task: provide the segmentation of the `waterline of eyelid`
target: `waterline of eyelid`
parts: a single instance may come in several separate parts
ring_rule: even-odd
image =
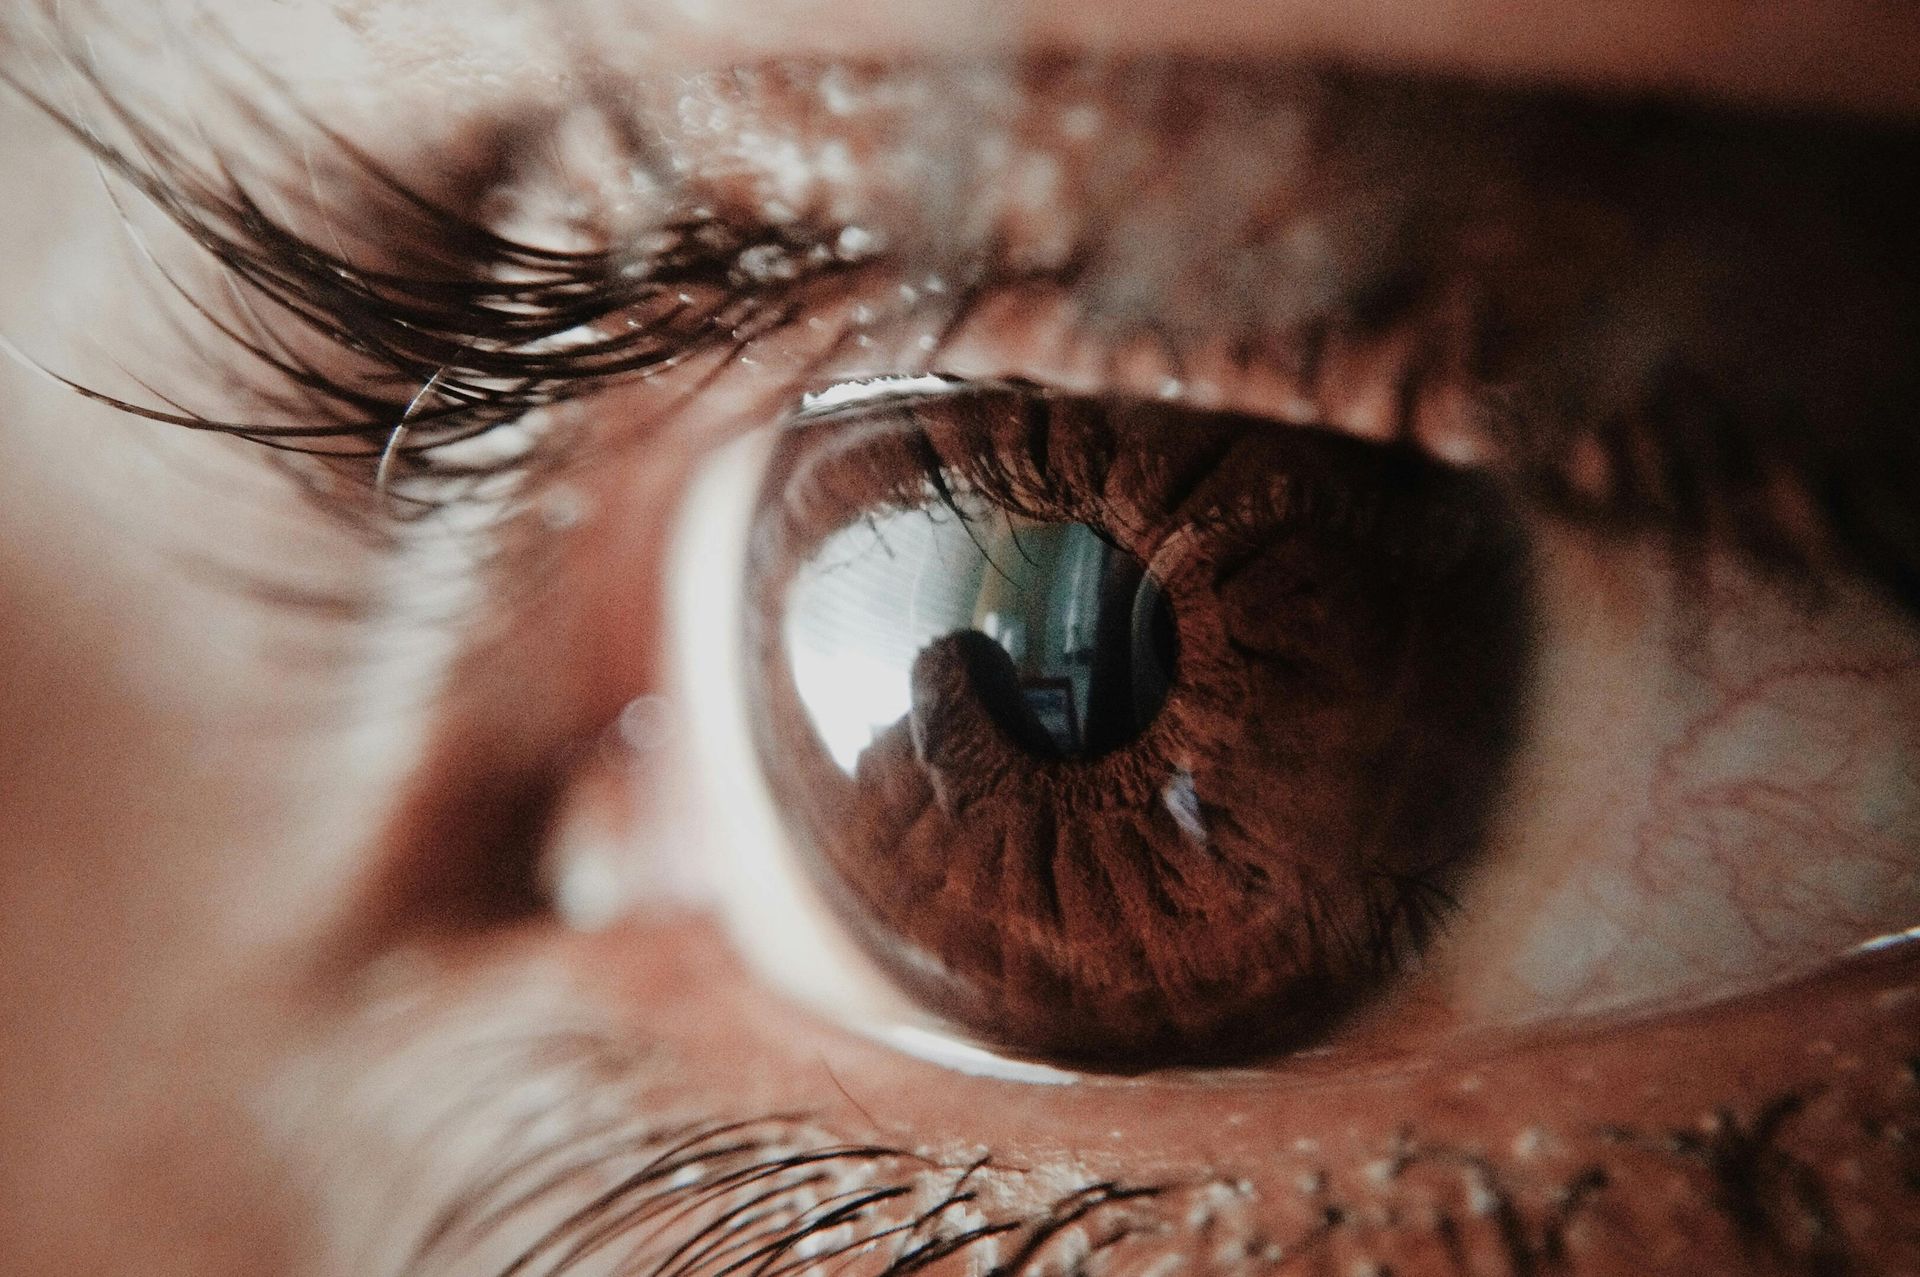
[[[912,376],[881,376],[836,382],[821,389],[803,393],[796,416],[804,419],[884,400],[914,398],[951,392],[959,383],[956,379],[939,375],[916,375]]]
[[[1081,1074],[1034,1062],[1003,1056],[934,1030],[911,1024],[890,1024],[872,1031],[872,1036],[903,1053],[967,1075],[1003,1080],[1048,1085],[1078,1084],[1086,1080]]]
[[[1853,957],[1881,953],[1915,944],[1920,942],[1920,924],[1902,930],[1883,934],[1857,944],[1850,952]]]

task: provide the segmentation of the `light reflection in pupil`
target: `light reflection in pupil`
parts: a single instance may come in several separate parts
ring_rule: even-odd
[[[937,639],[972,632],[991,638],[996,648],[968,645],[972,689],[1007,736],[1037,757],[1090,758],[1120,747],[1137,737],[1159,712],[1174,668],[1174,627],[1165,598],[1139,562],[1083,524],[1036,522],[962,504],[965,516],[944,507],[886,512],[833,534],[795,576],[785,616],[785,637],[798,695],[828,751],[849,775],[872,740],[912,712],[912,673],[917,656]]]

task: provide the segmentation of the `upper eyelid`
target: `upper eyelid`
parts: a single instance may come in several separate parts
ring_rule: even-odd
[[[465,290],[466,303],[506,295],[513,304],[525,301],[525,280],[491,281],[499,273],[549,269],[569,271],[574,277],[562,281],[563,287],[578,288],[578,304],[567,313],[567,318],[590,319],[612,312],[629,299],[616,288],[600,288],[593,276],[624,268],[626,273],[672,280],[662,268],[676,257],[691,275],[729,271],[735,294],[775,292],[780,284],[817,274],[817,267],[848,255],[842,250],[849,231],[868,239],[901,239],[906,229],[926,230],[925,220],[933,215],[925,205],[908,207],[913,228],[898,221],[903,209],[875,203],[858,211],[870,220],[854,223],[845,215],[808,217],[787,206],[774,211],[779,202],[749,180],[744,201],[736,189],[729,200],[704,182],[691,152],[673,147],[666,138],[649,138],[643,126],[615,101],[605,99],[595,105],[622,160],[647,169],[655,186],[668,192],[665,199],[655,196],[662,216],[679,219],[678,235],[669,237],[664,248],[645,242],[657,239],[666,222],[646,215],[627,225],[603,224],[598,232],[606,241],[602,247],[582,252],[551,248],[502,232],[486,219],[455,211],[457,204],[485,206],[502,187],[512,187],[519,178],[518,161],[552,150],[555,131],[565,125],[549,111],[542,127],[531,130],[501,114],[470,121],[461,128],[462,139],[451,144],[444,138],[415,152],[424,163],[407,165],[410,178],[403,181],[340,135],[323,131],[321,141],[336,151],[343,176],[358,176],[357,190],[350,190],[337,218],[328,217],[326,230],[336,237],[334,244],[301,244],[299,232],[261,217],[250,196],[244,196],[245,207],[220,207],[214,202],[242,192],[222,190],[228,160],[220,158],[221,169],[191,171],[183,161],[176,173],[161,175],[193,179],[201,188],[184,199],[175,198],[169,212],[178,217],[198,217],[201,228],[240,216],[258,222],[258,230],[282,243],[325,259],[342,231],[361,231],[353,240],[355,247],[397,253],[402,262],[413,261],[413,269],[369,270],[352,261],[324,263],[364,277],[376,289]],[[1281,119],[1266,118],[1264,128],[1279,123],[1304,134],[1327,133],[1346,115],[1361,118],[1363,139],[1383,122],[1363,123],[1380,110],[1366,100],[1381,93],[1378,85],[1341,76],[1320,77],[1295,70],[1285,77],[1291,87],[1262,87],[1256,75],[1251,90],[1256,105]],[[1098,285],[1102,267],[1113,268],[1111,238],[1125,237],[1138,241],[1139,233],[1122,222],[1108,222],[1088,228],[1099,233],[1092,257],[1073,251],[1057,266],[1036,268],[1017,262],[986,258],[1001,233],[991,228],[977,235],[981,242],[968,266],[983,278],[959,283],[979,287],[1025,276],[1041,282],[1081,288]],[[1346,277],[1296,318],[1296,328],[1319,327],[1336,320],[1362,327],[1379,327],[1378,275],[1393,273],[1389,263],[1347,264]],[[1432,134],[1458,123],[1477,124],[1493,135],[1514,123],[1514,109],[1498,94],[1452,86],[1427,86],[1412,94],[1422,110],[1432,109],[1441,116]],[[1335,184],[1313,197],[1339,200],[1329,219],[1335,223],[1363,223],[1374,219],[1367,204],[1404,204],[1410,192],[1404,184],[1365,178]],[[834,90],[823,87],[834,68],[830,63],[796,69],[790,66],[754,73],[743,93],[761,93],[770,80],[779,82],[771,96],[781,101]],[[1134,313],[1105,316],[1097,321],[1124,336],[1133,331],[1171,342],[1174,335],[1164,330],[1167,298],[1141,299]],[[176,158],[165,154],[143,156],[90,141],[151,197],[179,196],[141,170],[143,159],[162,170]],[[1328,154],[1306,159],[1287,177],[1296,197],[1329,184],[1322,168],[1345,157],[1342,146],[1310,147]],[[105,85],[95,84],[103,99],[131,125],[137,148],[167,141],[161,129],[144,129],[138,116],[127,112]],[[937,251],[930,254],[923,235],[917,262],[907,251],[890,253],[904,279],[939,266]],[[312,179],[312,150],[298,137],[254,138],[255,147],[298,149]],[[1061,212],[1088,220],[1112,217],[1112,209],[1097,214],[1073,201],[1090,193],[1063,196]],[[956,224],[970,221],[973,202],[993,197],[975,188],[947,218]],[[1172,256],[1181,246],[1164,238],[1145,242],[1147,257]],[[1384,119],[1389,133],[1405,128],[1411,118],[1391,104]],[[1178,71],[1156,66],[1146,71],[1148,85],[1176,80]],[[535,322],[526,324],[527,341],[538,342],[548,336]],[[551,169],[538,177],[548,182],[565,181],[576,175]],[[749,266],[751,255],[764,252],[786,254],[785,261],[762,259]],[[1489,155],[1468,155],[1461,167],[1486,166]],[[1444,169],[1427,168],[1416,176],[1429,181],[1445,177]],[[1123,266],[1140,265],[1141,246],[1136,242]],[[1565,106],[1543,98],[1538,110],[1549,115]],[[1106,72],[1107,77],[1125,87],[1134,84],[1125,73]],[[1022,127],[1017,121],[999,120],[994,126],[1009,131]],[[1258,234],[1249,232],[1241,244],[1248,249],[1261,241]],[[496,324],[506,317],[496,311],[477,312]],[[739,173],[722,171],[721,178],[739,186]],[[1210,298],[1209,322],[1218,318],[1217,298]],[[1262,279],[1262,292],[1288,291]],[[1391,258],[1391,248],[1376,244],[1377,255]],[[1508,180],[1526,175],[1515,170],[1499,174]],[[1467,180],[1486,180],[1488,173],[1474,171]],[[890,83],[890,75],[869,71],[882,83]],[[452,164],[439,158],[450,155],[467,157]],[[765,109],[746,118],[763,123]],[[1257,142],[1263,134],[1258,129],[1244,139]],[[1578,104],[1570,109],[1576,116],[1590,109]],[[1193,193],[1196,202],[1205,202],[1206,190]],[[1095,80],[1088,91],[1097,94],[1103,81]],[[620,243],[621,232],[631,234],[633,243]],[[1330,220],[1309,209],[1323,227]],[[1180,261],[1193,263],[1192,246]],[[462,297],[456,292],[450,302],[462,305]],[[471,171],[476,161],[487,176]],[[1050,148],[1041,144],[1036,154],[1046,155]],[[1283,227],[1282,239],[1292,239],[1292,232]],[[1259,102],[1262,93],[1278,100]],[[1246,336],[1279,336],[1271,331]],[[395,213],[412,215],[394,221]],[[1236,99],[1243,111],[1248,100]],[[1217,248],[1210,240],[1200,247]],[[409,318],[418,319],[417,305]]]
[[[1226,340],[1238,357],[1271,358],[1309,371],[1330,329],[1366,335],[1423,314],[1437,316],[1444,335],[1427,332],[1419,355],[1477,375],[1501,360],[1497,341],[1531,340],[1565,322],[1550,309],[1516,334],[1515,315],[1485,315],[1485,296],[1527,299],[1532,259],[1473,259],[1476,226],[1457,220],[1490,179],[1499,178],[1518,202],[1491,223],[1523,241],[1541,228],[1511,221],[1514,208],[1568,199],[1588,222],[1599,216],[1601,238],[1566,257],[1564,273],[1595,275],[1626,299],[1624,314],[1584,336],[1600,352],[1618,329],[1645,334],[1677,321],[1663,311],[1659,288],[1680,281],[1677,341],[1690,340],[1685,324],[1724,328],[1725,312],[1702,316],[1686,287],[1732,289],[1731,301],[1772,300],[1745,281],[1760,274],[1711,239],[1735,215],[1734,228],[1852,273],[1809,291],[1805,260],[1786,264],[1802,273],[1801,293],[1785,311],[1787,339],[1812,336],[1818,350],[1736,350],[1735,372],[1757,372],[1766,392],[1786,394],[1787,419],[1764,419],[1722,397],[1747,389],[1741,376],[1688,366],[1701,352],[1675,347],[1677,381],[1665,370],[1629,395],[1681,393],[1661,411],[1707,423],[1712,447],[1744,435],[1735,451],[1792,475],[1824,459],[1807,455],[1851,432],[1882,475],[1910,466],[1910,415],[1898,378],[1913,363],[1914,281],[1894,272],[1894,296],[1863,297],[1864,279],[1911,245],[1913,221],[1901,223],[1891,195],[1920,152],[1915,135],[1895,130],[1827,130],[1802,123],[1776,124],[1723,114],[1692,117],[1661,108],[1610,107],[1556,96],[1525,98],[1457,85],[1394,84],[1329,73],[1288,71],[1278,89],[1244,67],[1255,103],[1265,93],[1315,104],[1306,121],[1319,161],[1299,170],[1299,181],[1334,196],[1333,226],[1370,224],[1369,202],[1395,225],[1428,227],[1428,240],[1374,239],[1374,251],[1303,310],[1288,311],[1288,289],[1265,280],[1264,295],[1282,299],[1281,316],[1225,313]],[[432,268],[369,273],[355,291],[352,264],[268,217],[251,201],[222,205],[224,171],[189,172],[186,194],[146,175],[138,158],[105,151],[198,232],[212,227],[230,269],[279,289],[278,299],[310,330],[369,354],[387,389],[307,378],[339,420],[298,431],[360,441],[363,457],[394,453],[400,419],[418,419],[404,437],[404,457],[428,470],[441,444],[519,420],[529,408],[584,392],[612,378],[670,366],[701,346],[741,349],[764,329],[794,320],[807,304],[854,294],[858,276],[919,280],[940,246],[879,222],[771,210],[735,172],[730,193],[683,181],[669,206],[684,215],[672,232],[643,231],[640,257],[627,242],[579,252],[543,249],[448,208],[347,149],[342,172],[360,168],[363,180],[327,225]],[[1652,430],[1645,402],[1566,403],[1593,394],[1578,325],[1522,360],[1522,372],[1534,378],[1531,399],[1508,384],[1490,405],[1508,463],[1551,485],[1581,432],[1600,440],[1618,480],[1641,488],[1624,495],[1664,517],[1699,493],[1676,493],[1661,468],[1635,473],[1636,457],[1667,450],[1670,422]],[[1085,300],[1105,282],[1119,284],[1130,301],[1120,311],[1096,306],[1088,323],[1111,344],[1147,340],[1178,359],[1195,334],[1139,284],[1161,250],[1192,262],[1195,245],[1121,234],[1109,223],[1080,228],[1094,237],[1052,271],[978,255],[999,242],[989,231],[969,265],[973,273],[940,300],[956,316],[1011,287],[1055,288]],[[1409,129],[1431,107],[1440,125],[1474,125],[1485,137],[1456,139],[1448,163],[1379,178],[1339,178],[1338,165],[1378,132]],[[1671,258],[1653,290],[1633,274],[1633,235],[1621,246],[1608,218],[1631,232],[1637,218],[1654,217]],[[1545,139],[1570,139],[1620,168],[1621,189],[1606,189],[1564,157],[1534,153]],[[631,328],[602,343],[547,344],[636,306],[651,307],[661,329]],[[1748,226],[1726,207],[1758,169],[1785,210]],[[741,81],[787,95],[817,91],[828,64],[772,68]],[[1871,547],[1903,589],[1913,586],[1920,546]],[[545,134],[498,119],[507,150],[528,158],[546,149]],[[1827,185],[1868,197],[1833,234]],[[841,251],[850,226],[876,230],[888,251],[868,255]],[[1480,311],[1448,313],[1450,279],[1482,293]],[[1710,263],[1705,285],[1672,268],[1675,247]],[[1887,540],[1886,519],[1856,510],[1849,515],[1869,540]],[[441,389],[444,411],[419,415],[413,397],[428,383]],[[1656,173],[1675,177],[1683,194],[1651,193],[1637,185]],[[1689,188],[1672,163],[1691,154],[1708,166]],[[698,167],[657,148],[644,157],[654,170]],[[635,122],[611,116],[609,135],[617,144],[636,138]],[[273,439],[271,424],[199,423]],[[1599,432],[1631,428],[1641,437],[1625,448],[1606,443]],[[699,291],[698,302],[676,313],[671,295],[684,284]],[[1179,81],[1178,67],[1139,70],[1162,84]],[[1404,222],[1412,195],[1439,209]],[[550,267],[552,287],[527,291],[527,277]],[[1804,420],[1808,403],[1837,414],[1825,422]],[[1461,370],[1415,366],[1408,378]],[[462,153],[501,156],[501,147],[477,146]],[[990,181],[969,194],[995,199]],[[1734,190],[1722,193],[1709,184],[1731,178]],[[1786,157],[1786,173],[1760,162]],[[642,349],[628,337],[635,331],[653,343]],[[139,116],[124,118],[139,142]],[[1799,236],[1804,223],[1828,238]],[[565,182],[564,169],[537,180]],[[1393,154],[1413,154],[1402,136]],[[1099,72],[1126,81],[1127,70]],[[877,76],[925,74],[869,70]]]

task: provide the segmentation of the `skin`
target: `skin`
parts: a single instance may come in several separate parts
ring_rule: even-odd
[[[230,577],[267,570],[317,586],[362,587],[394,564],[299,504],[249,450],[138,426],[8,363],[0,372],[0,876],[0,1077],[0,1268],[10,1273],[491,1273],[613,1177],[672,1143],[666,1128],[803,1114],[752,1128],[761,1153],[872,1145],[827,1165],[936,1198],[984,1156],[966,1226],[1003,1225],[998,1261],[1030,1237],[1063,1272],[1084,1247],[1115,1271],[1269,1268],[1307,1272],[1899,1272],[1919,1265],[1920,961],[1899,948],[1713,1008],[1449,1037],[1363,1031],[1349,1048],[1266,1072],[1049,1083],[974,1076],[888,1047],[785,998],[743,964],[702,903],[651,904],[613,929],[585,934],[543,909],[504,918],[476,905],[473,863],[509,833],[496,778],[551,773],[561,796],[555,840],[607,837],[662,874],[726,837],[694,799],[685,724],[635,763],[586,749],[635,695],[679,695],[664,634],[666,510],[699,449],[678,439],[580,481],[597,517],[557,552],[568,601],[521,619],[516,638],[448,691],[446,645],[416,642],[369,676],[355,660],[409,626],[327,623],[247,597]],[[1620,89],[1658,84],[1736,100],[1904,118],[1915,107],[1917,19],[1889,6],[1634,6],[1531,5],[1501,4],[1276,7],[1217,0],[1193,21],[1167,7],[1062,3],[1025,10],[1019,26],[1072,46],[1156,48],[1198,39],[1272,55],[1335,51],[1369,63]],[[513,15],[389,0],[355,5],[218,6],[269,64],[294,72],[340,127],[376,149],[403,144],[390,122],[422,110],[484,112],[547,90],[564,53]],[[99,350],[153,348],[115,218],[78,149],[11,99],[0,131],[1,331],[50,367],[110,368]],[[552,1150],[586,1168],[532,1204],[421,1245],[450,1204],[484,1215],[489,1168],[534,1165]],[[719,5],[644,53],[802,39],[777,22],[744,37]],[[931,1210],[911,1195],[879,1203],[832,1244],[846,1244]],[[750,384],[698,409],[687,437],[760,404]],[[946,9],[933,38],[988,42],[1006,30]],[[1064,1233],[1047,1231],[1087,1184],[1109,1185]],[[943,1261],[959,1273],[987,1252],[975,1241]],[[1032,371],[975,349],[980,372]],[[614,397],[592,408],[611,417],[646,406]],[[876,48],[908,38],[878,22]]]

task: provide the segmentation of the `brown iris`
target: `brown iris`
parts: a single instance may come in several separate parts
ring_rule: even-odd
[[[1526,652],[1523,560],[1511,519],[1488,485],[1400,450],[1240,416],[1000,387],[875,403],[801,421],[783,435],[757,509],[748,581],[749,680],[760,750],[777,800],[817,878],[865,947],[916,998],[986,1041],[1020,1052],[1118,1068],[1228,1060],[1297,1046],[1361,1000],[1423,944],[1485,833],[1509,753]]]

